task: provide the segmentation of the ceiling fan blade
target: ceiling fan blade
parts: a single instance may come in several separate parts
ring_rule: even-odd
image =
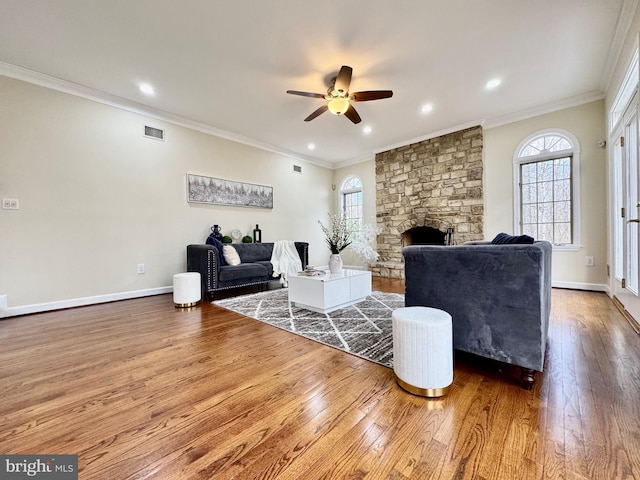
[[[348,109],[347,110],[344,115],[355,124],[361,123],[361,119],[359,115],[353,106],[353,105],[350,104]]]
[[[338,93],[342,95],[347,93],[350,85],[352,74],[352,68],[348,66],[342,66],[337,77],[335,81],[334,88]]]
[[[320,98],[324,99],[326,95],[315,93],[305,92],[299,91],[287,90],[286,93],[290,94],[303,96],[315,98]]]
[[[367,101],[388,98],[392,97],[393,93],[391,90],[381,90],[377,91],[365,91],[353,93],[350,97],[351,100],[356,102],[361,101]]]
[[[323,113],[328,110],[328,108],[327,103],[316,110],[312,113],[306,118],[303,120],[306,122],[310,121],[317,117]]]

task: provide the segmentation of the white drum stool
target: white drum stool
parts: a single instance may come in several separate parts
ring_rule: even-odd
[[[453,351],[452,320],[451,315],[444,311],[429,307],[414,306],[395,309],[392,314],[393,344],[393,362],[397,383],[405,390],[413,394],[428,397],[439,397],[446,394],[453,380]]]
[[[200,273],[196,272],[189,272],[187,273],[181,273],[173,275],[173,300],[176,307],[183,308],[195,306],[201,301],[201,282]]]

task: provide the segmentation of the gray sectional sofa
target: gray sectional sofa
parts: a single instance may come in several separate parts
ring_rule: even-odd
[[[403,252],[405,264],[405,306],[429,306],[444,310],[452,315],[454,347],[456,349],[521,367],[522,371],[522,383],[525,388],[531,388],[534,382],[534,373],[543,371],[551,304],[551,263],[552,247],[550,243],[539,241],[532,244],[516,244],[494,245],[489,242],[480,242],[455,246],[437,246],[425,245],[404,247]]]
[[[273,275],[273,266],[270,261],[275,243],[234,243],[233,246],[238,253],[241,261],[239,265],[226,265],[222,253],[216,246],[209,244],[193,244],[187,246],[187,271],[192,272],[200,272],[203,298],[211,297],[215,292],[244,286],[264,284],[274,279]],[[296,249],[300,257],[303,270],[308,264],[308,242],[295,242]]]

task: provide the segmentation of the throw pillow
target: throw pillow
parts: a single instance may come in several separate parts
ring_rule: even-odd
[[[498,234],[491,242],[491,244],[534,244],[534,238],[530,236],[526,235],[514,236],[507,234],[503,232]]]
[[[223,245],[223,255],[227,264],[234,266],[239,265],[241,262],[240,258],[236,250],[233,246],[229,245]]]
[[[223,266],[226,265],[225,259],[223,255],[223,246],[222,242],[221,242],[211,234],[206,240],[206,244],[208,244],[212,245],[216,247],[218,252],[218,262],[219,266]]]

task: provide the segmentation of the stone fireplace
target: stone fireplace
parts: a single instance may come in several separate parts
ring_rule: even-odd
[[[483,238],[483,163],[482,159],[483,135],[481,126],[471,128],[376,154],[376,222],[381,231],[377,238],[377,250],[380,255],[380,261],[369,266],[373,275],[395,278],[404,278],[403,247],[412,244],[431,244],[450,245]]]

